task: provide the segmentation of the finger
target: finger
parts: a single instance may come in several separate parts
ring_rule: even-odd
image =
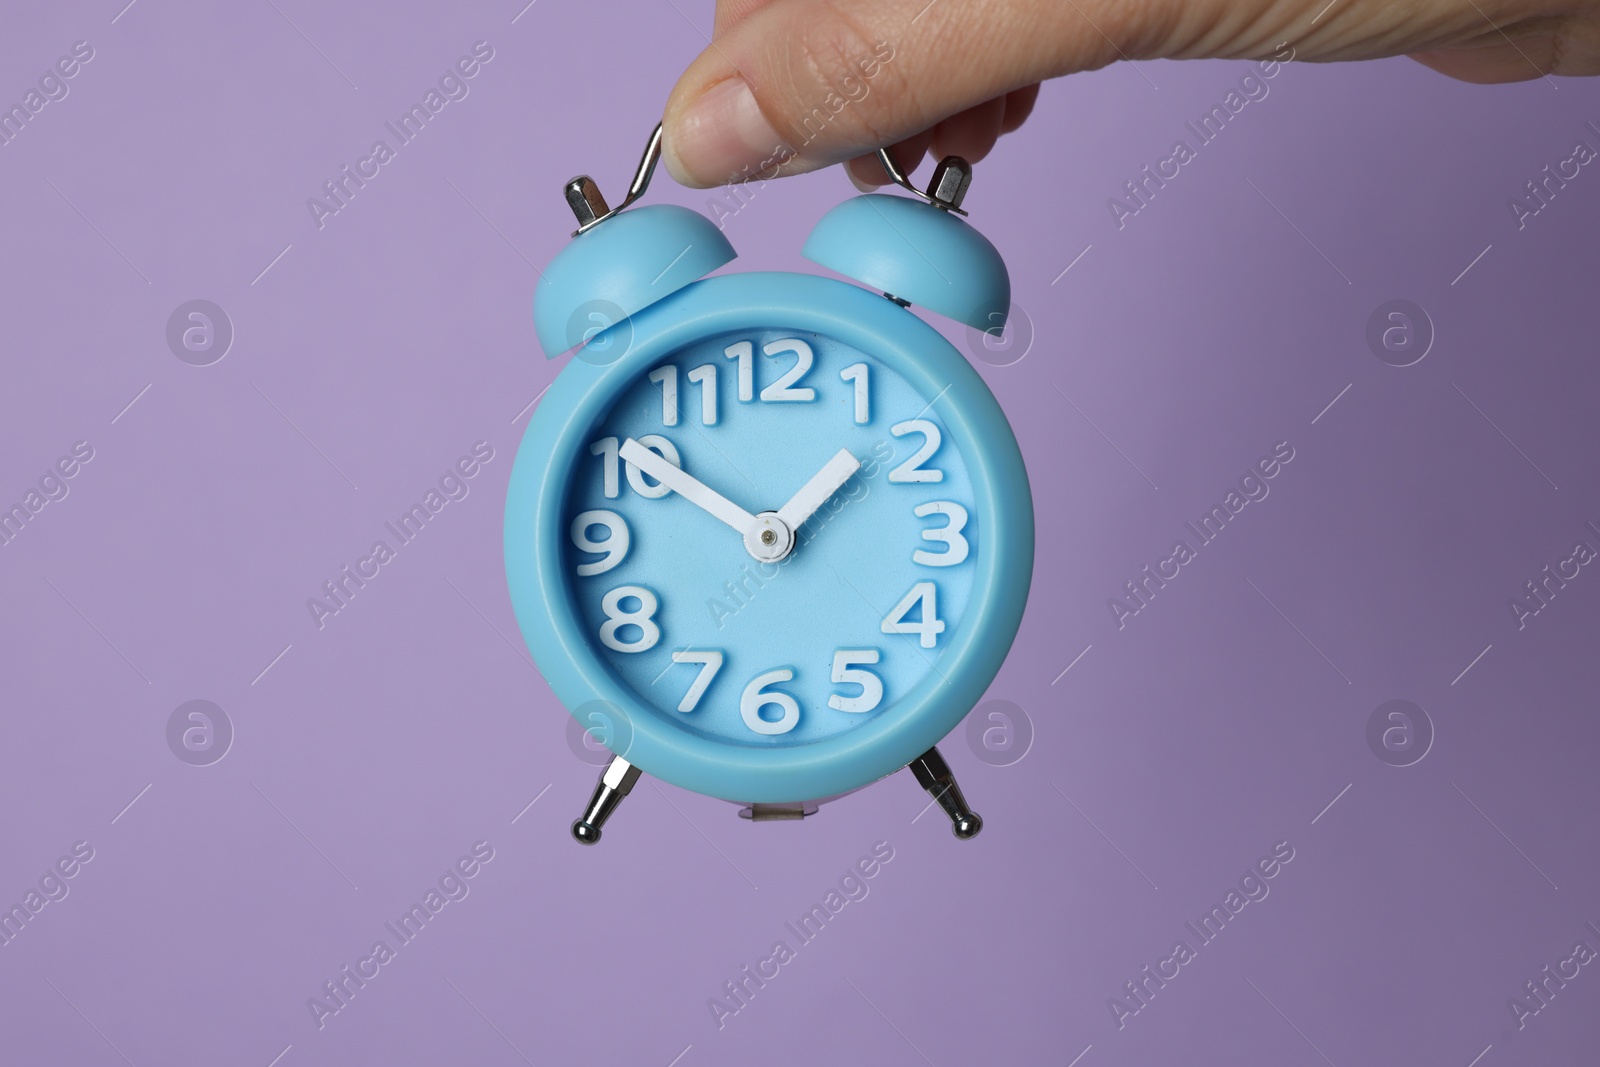
[[[883,167],[875,151],[847,161],[846,168],[856,186],[864,191],[890,184],[892,180]],[[909,175],[916,170],[933,138],[933,130],[924,130],[890,147],[888,152],[902,173]]]
[[[769,4],[773,0],[717,0],[714,19],[713,38],[719,37],[750,15]]]
[[[1002,123],[1002,133],[1010,133],[1019,128],[1030,116],[1034,109],[1041,88],[1037,83],[1007,94],[1005,98],[1005,111]]]
[[[665,111],[664,161],[676,179],[700,187],[737,178],[745,168],[779,165],[787,172],[813,169],[870,152],[880,144],[897,142],[972,107],[1057,74],[1103,66],[1121,54],[1142,55],[1158,49],[1164,20],[1149,17],[1146,5],[1090,0],[1076,6],[1053,0],[1019,0],[999,6],[971,0],[873,0],[849,5],[798,0],[774,0],[746,13],[695,61],[678,83]],[[1093,27],[1079,11],[1092,9]]]
[[[959,156],[971,163],[977,163],[991,151],[1000,134],[1006,106],[1005,97],[1000,96],[943,120],[934,128],[931,147],[934,158],[939,159],[949,156]]]

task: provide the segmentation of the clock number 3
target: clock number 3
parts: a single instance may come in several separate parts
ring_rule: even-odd
[[[602,597],[601,606],[607,618],[599,629],[599,638],[605,647],[620,653],[641,653],[653,647],[660,641],[661,629],[653,618],[659,607],[659,599],[650,589],[634,585],[622,585],[611,590]],[[639,632],[637,639],[629,641],[622,638],[621,631],[626,627],[636,628]],[[639,603],[636,609],[628,610],[623,607],[623,602],[631,599]]]
[[[968,522],[969,514],[961,504],[945,501],[934,501],[918,505],[913,512],[919,519],[940,514],[946,518],[946,526],[922,530],[921,536],[924,540],[944,544],[946,548],[938,553],[917,548],[912,555],[913,561],[919,565],[935,567],[952,566],[965,561],[969,554],[970,544],[962,532]]]

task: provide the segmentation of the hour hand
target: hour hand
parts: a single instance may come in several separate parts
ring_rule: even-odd
[[[620,458],[661,483],[724,523],[743,536],[757,524],[755,517],[634,439],[628,438],[622,445],[619,452]]]
[[[860,462],[846,449],[842,449],[785,504],[777,512],[778,517],[792,530],[796,530],[860,469]]]

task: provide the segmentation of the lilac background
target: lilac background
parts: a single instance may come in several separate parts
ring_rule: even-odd
[[[1028,618],[990,697],[1016,703],[1036,732],[1029,754],[1009,768],[984,764],[957,732],[942,746],[988,828],[963,845],[904,774],[796,824],[748,825],[726,803],[643,783],[592,851],[566,837],[596,774],[563,741],[567,719],[524,657],[502,581],[502,494],[530,403],[559,369],[538,353],[527,308],[537,273],[571,229],[558,186],[579,170],[620,188],[676,74],[705,41],[710,5],[337,5],[118,0],[8,12],[0,44],[0,101],[9,106],[78,39],[96,56],[0,155],[4,256],[0,502],[10,506],[80,438],[96,456],[0,555],[4,692],[0,740],[0,904],[17,903],[57,857],[87,839],[96,856],[0,955],[6,1062],[33,1064],[667,1063],[1512,1064],[1594,1063],[1600,1020],[1590,966],[1517,1034],[1506,1001],[1600,922],[1593,795],[1600,578],[1583,572],[1520,632],[1506,601],[1600,522],[1594,319],[1600,177],[1589,166],[1520,232],[1505,202],[1582,138],[1600,146],[1600,85],[1565,79],[1494,88],[1455,84],[1404,60],[1329,69],[1293,64],[1120,232],[1105,201],[1240,79],[1244,63],[1127,64],[1047,86],[1033,121],[978,168],[971,215],[1005,255],[1035,338],[1020,363],[981,368],[1012,420],[1035,479],[1040,552]],[[319,632],[304,604],[480,438],[496,452],[470,489]],[[470,88],[319,232],[304,204],[480,38],[496,51]],[[305,1004],[479,839],[496,850],[471,887],[319,1030]],[[1107,602],[1281,439],[1296,458],[1145,610],[1118,630]],[[807,227],[851,190],[836,171],[765,186],[726,227],[745,268],[796,268]],[[1119,1031],[1107,1004],[1279,840],[1297,850],[1270,888]],[[880,839],[895,850],[870,887],[719,1031],[706,1004]],[[237,330],[230,353],[208,368],[180,363],[164,341],[168,315],[193,297],[216,301]],[[1392,297],[1422,304],[1438,338],[1416,366],[1386,366],[1363,339],[1368,314]],[[1420,703],[1438,735],[1422,762],[1396,769],[1367,748],[1367,717],[1395,697]],[[220,703],[237,733],[225,760],[194,768],[167,748],[167,716],[194,697]],[[705,209],[707,197],[662,181],[650,195]]]

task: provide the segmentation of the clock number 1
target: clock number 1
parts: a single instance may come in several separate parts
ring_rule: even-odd
[[[854,422],[860,426],[870,422],[869,371],[867,363],[855,363],[841,370],[840,379],[854,384]]]

